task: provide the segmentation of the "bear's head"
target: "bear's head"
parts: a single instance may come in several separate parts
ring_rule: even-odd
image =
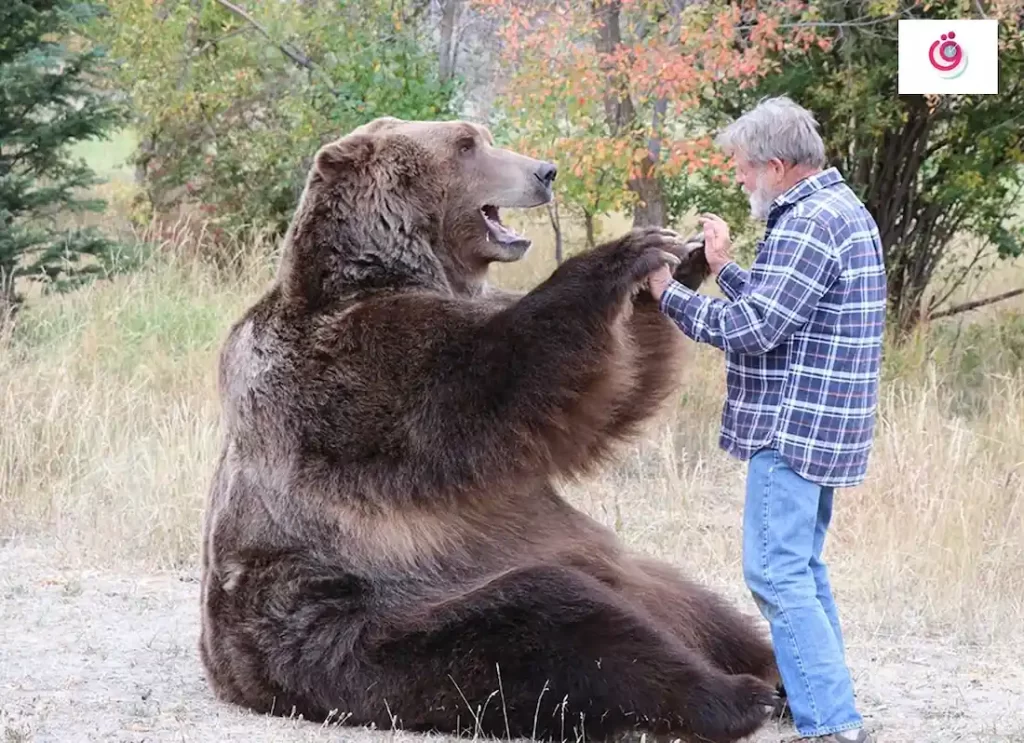
[[[472,293],[481,285],[489,263],[519,260],[532,243],[502,221],[501,209],[538,207],[551,201],[556,166],[496,146],[490,132],[483,126],[464,121],[409,121],[381,117],[318,149],[298,211],[289,231],[282,272],[302,287],[300,292],[323,299],[363,289],[380,289],[411,285],[443,288],[457,294]]]

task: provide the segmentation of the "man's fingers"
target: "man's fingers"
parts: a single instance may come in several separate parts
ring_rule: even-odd
[[[709,217],[702,219],[701,223],[705,237],[709,239],[713,236],[724,235],[728,235],[728,226],[719,218],[710,215]]]
[[[709,231],[716,234],[722,234],[727,236],[729,233],[728,225],[720,218],[714,215],[709,215],[701,221],[705,234]]]

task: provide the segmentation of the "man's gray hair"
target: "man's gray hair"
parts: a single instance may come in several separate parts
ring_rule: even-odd
[[[722,131],[716,138],[715,142],[729,154],[738,152],[754,164],[762,164],[774,158],[787,162],[815,167],[824,167],[826,163],[824,143],[817,130],[818,125],[812,113],[785,96],[761,99],[756,107],[741,116]]]

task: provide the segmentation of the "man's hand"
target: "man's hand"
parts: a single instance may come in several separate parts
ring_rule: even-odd
[[[716,277],[723,267],[733,260],[731,249],[732,247],[728,226],[719,216],[709,213],[700,215],[699,221],[702,226],[705,239],[705,254],[709,267]]]
[[[662,265],[655,271],[647,276],[647,284],[650,292],[656,301],[660,300],[662,294],[673,280],[672,269],[666,265]]]

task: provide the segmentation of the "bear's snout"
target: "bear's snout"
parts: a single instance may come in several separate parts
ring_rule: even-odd
[[[550,188],[557,175],[557,167],[554,163],[542,162],[535,173],[535,177],[546,187]]]

